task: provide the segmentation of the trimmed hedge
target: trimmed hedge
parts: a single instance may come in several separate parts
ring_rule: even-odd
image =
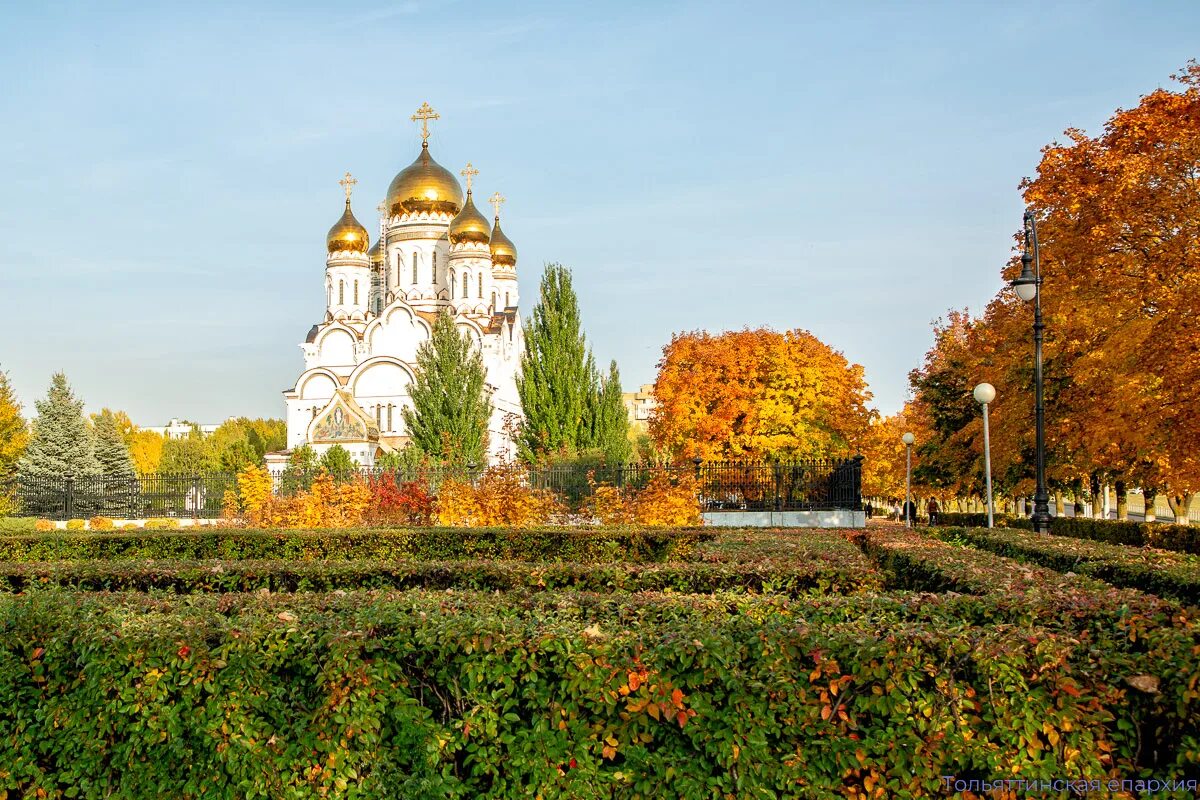
[[[32,517],[0,517],[0,535],[27,534],[31,534],[35,532],[37,519]]]
[[[82,590],[196,592],[280,592],[373,589],[466,589],[495,591],[568,589],[623,592],[665,590],[687,593],[736,592],[799,594],[807,592],[847,593],[881,589],[882,579],[865,559],[854,568],[815,560],[766,559],[687,563],[595,563],[456,560],[444,561],[139,561],[22,563],[0,562],[0,591],[19,592],[58,587]]]
[[[700,542],[711,540],[713,533],[702,529],[662,530],[628,530],[546,529],[534,530],[429,528],[280,531],[205,528],[200,530],[79,533],[67,532],[0,537],[0,561],[37,561],[147,559],[206,560],[210,559],[331,560],[420,558],[425,559],[482,558],[544,561],[577,560],[661,561],[683,555]]]
[[[1200,525],[1182,525],[1163,523],[1148,523],[1123,520],[1111,520],[1080,517],[1052,517],[1050,534],[1057,536],[1136,546],[1147,546],[1200,555]],[[986,527],[986,514],[942,514],[939,518],[939,526],[950,527]],[[1028,517],[1013,517],[996,514],[995,523],[999,526],[1031,531],[1032,523]]]
[[[1082,640],[1045,613],[1045,625],[994,624],[983,630],[960,623],[961,599],[862,597],[789,602],[781,598],[612,596],[547,593],[532,597],[415,593],[154,598],[146,595],[55,592],[0,598],[0,736],[6,745],[0,789],[26,796],[100,798],[332,797],[567,798],[932,796],[943,791],[942,776],[1117,779],[1194,777],[1200,761],[1200,700],[1187,688],[1200,678],[1194,630],[1164,616],[1138,617],[1136,641],[1121,630]]]
[[[958,529],[951,534],[959,536],[974,546],[1000,555],[1029,560],[1058,571],[1081,573],[1115,585],[1144,591],[1200,606],[1200,558],[1180,554],[1064,537],[1047,537],[1015,530],[995,529],[991,531],[972,529]]]

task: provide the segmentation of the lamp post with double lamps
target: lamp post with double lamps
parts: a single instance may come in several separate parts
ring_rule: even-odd
[[[913,523],[911,509],[912,508],[911,501],[911,457],[912,447],[915,441],[915,436],[911,432],[907,432],[901,437],[906,447],[906,489],[904,511],[906,526],[911,528]]]
[[[1036,455],[1036,484],[1034,498],[1034,508],[1031,521],[1034,532],[1048,534],[1050,530],[1049,496],[1046,482],[1043,371],[1043,349],[1044,329],[1040,301],[1040,288],[1042,281],[1040,270],[1040,259],[1035,218],[1032,211],[1026,210],[1024,217],[1024,248],[1021,256],[1022,270],[1020,275],[1012,281],[1011,285],[1019,299],[1026,302],[1034,301],[1035,379]]]
[[[987,508],[987,527],[990,529],[994,527],[994,515],[991,473],[989,423],[989,416],[988,412],[989,404],[995,399],[996,393],[995,388],[989,383],[984,382],[976,386],[973,391],[973,398],[982,406],[983,418],[984,459]]]

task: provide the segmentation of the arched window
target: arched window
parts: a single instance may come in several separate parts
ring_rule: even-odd
[[[344,304],[344,281],[339,280],[339,305]]]
[[[377,404],[375,409],[376,413],[377,423],[377,427],[382,428],[382,404]]]
[[[497,294],[493,291],[491,302],[492,309],[495,310],[498,301]]]
[[[508,292],[506,292],[505,295],[505,308],[511,307],[510,306],[510,299],[509,301],[510,296]]]
[[[412,283],[415,285],[418,281],[418,255],[415,251],[413,254],[412,269]]]
[[[484,278],[481,272],[478,276],[478,295],[479,299],[482,299],[484,295]]]
[[[456,287],[456,282],[455,275],[452,271],[449,276],[449,280],[450,292],[451,299],[454,299],[455,295]]]
[[[436,284],[437,280],[437,254],[436,249],[432,254],[431,282]]]
[[[387,430],[390,431],[393,429],[393,404],[387,404]]]
[[[327,281],[326,285],[327,293],[327,306],[332,304],[332,287],[331,282]]]
[[[356,306],[359,302],[359,283],[356,279],[353,283],[353,302]]]
[[[468,275],[464,273],[462,283],[462,296],[464,300],[469,296],[468,289]]]

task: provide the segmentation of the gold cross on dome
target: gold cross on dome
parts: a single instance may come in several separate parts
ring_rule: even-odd
[[[487,201],[493,206],[496,218],[498,218],[500,213],[500,207],[506,200],[498,191]]]
[[[439,119],[440,115],[430,106],[428,102],[424,102],[414,115],[410,118],[414,121],[421,121],[423,143],[427,143],[430,134],[427,121]]]
[[[387,209],[386,202],[381,202],[376,206],[377,212],[381,215],[383,215]]]
[[[474,168],[470,161],[468,162],[465,168],[459,174],[465,177],[467,190],[469,193],[472,189],[472,180],[474,176],[479,174],[478,170]]]
[[[347,171],[339,183],[343,188],[345,192],[347,202],[349,202],[354,187],[358,181],[352,177],[351,173]]]

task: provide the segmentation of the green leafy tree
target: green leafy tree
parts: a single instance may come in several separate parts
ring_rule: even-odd
[[[314,449],[307,443],[294,449],[289,456],[286,468],[281,476],[279,489],[281,494],[290,495],[300,490],[307,490],[311,485],[313,476],[317,469],[319,459]]]
[[[225,472],[238,473],[250,466],[261,463],[262,457],[246,436],[228,442],[220,452],[218,458],[220,469]]]
[[[162,473],[196,475],[219,471],[220,465],[218,454],[214,452],[210,438],[203,435],[195,424],[185,437],[168,439],[164,443],[159,469]]]
[[[384,453],[375,460],[374,465],[377,469],[387,472],[397,472],[405,476],[411,476],[429,466],[429,459],[415,443],[409,442],[402,448]]]
[[[33,423],[31,436],[25,453],[17,466],[21,478],[59,477],[68,474],[80,477],[100,475],[101,469],[95,455],[94,439],[82,411],[84,402],[75,397],[64,373],[54,373],[47,398],[34,404],[39,414]]]
[[[322,455],[319,462],[319,468],[324,469],[337,479],[342,480],[350,477],[358,469],[359,465],[351,456],[349,452],[343,446],[335,444]]]
[[[487,440],[487,425],[492,409],[485,383],[486,373],[481,354],[467,334],[460,334],[450,314],[443,310],[435,320],[431,338],[421,344],[417,351],[415,377],[411,390],[413,407],[402,409],[405,423],[413,443],[434,460],[454,464],[484,463]]]
[[[629,460],[633,452],[628,414],[622,398],[619,370],[614,359],[610,364],[609,374],[599,382],[598,392],[590,401],[592,408],[592,446],[601,452],[608,463],[622,463]]]
[[[0,516],[8,515],[15,510],[15,499],[14,486],[18,464],[25,451],[29,441],[29,432],[25,421],[21,414],[21,407],[12,388],[6,373],[0,370]]]
[[[548,264],[541,279],[539,299],[524,327],[524,349],[517,378],[517,385],[524,416],[517,445],[522,458],[532,461],[551,453],[575,451],[588,448],[594,444],[593,418],[595,400],[598,394],[597,371],[582,330],[581,319],[569,269],[559,264]]]
[[[95,456],[100,465],[101,473],[106,477],[128,479],[136,477],[136,470],[123,434],[121,421],[109,409],[105,409],[94,418]]]

